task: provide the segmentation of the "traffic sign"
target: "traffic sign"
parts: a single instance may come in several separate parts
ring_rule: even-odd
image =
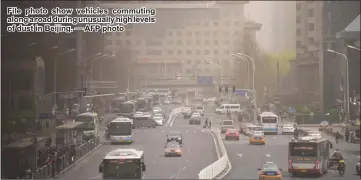
[[[236,89],[234,93],[235,95],[246,96],[247,96],[247,93],[250,92],[246,89]]]
[[[296,112],[294,108],[293,107],[289,107],[288,109],[289,113],[295,113]]]
[[[213,84],[213,81],[212,76],[197,76],[197,84],[200,85],[209,85]]]

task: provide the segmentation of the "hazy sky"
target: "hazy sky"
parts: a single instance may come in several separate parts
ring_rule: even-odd
[[[266,51],[271,51],[272,44],[271,43],[272,31],[271,27],[272,19],[272,3],[275,3],[271,1],[249,1],[249,3],[245,5],[245,17],[251,20],[262,24],[262,26],[261,30],[257,32],[257,40],[260,46]]]

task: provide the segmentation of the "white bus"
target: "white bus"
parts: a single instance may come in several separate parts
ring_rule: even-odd
[[[137,101],[131,100],[132,101],[127,101],[122,103],[121,105],[120,103],[120,112],[117,114],[124,117],[132,118],[131,119],[133,118],[136,111],[138,111],[138,105]]]
[[[258,115],[257,119],[262,126],[265,134],[278,134],[278,121],[279,119],[277,115],[271,112],[264,112],[259,115]]]
[[[124,97],[118,97],[116,98],[111,100],[112,113],[113,112],[119,113],[120,111],[120,105],[126,101],[126,98]]]
[[[143,151],[139,151],[135,149],[118,149],[108,153],[103,159],[103,160],[99,167],[99,173],[102,173],[102,179],[142,179],[144,171],[146,171],[146,166],[144,162],[144,153]]]
[[[99,135],[100,122],[101,120],[97,113],[87,112],[86,113],[82,113],[77,116],[76,115],[75,122],[81,122],[85,123],[80,126],[83,131],[83,138],[86,140],[88,140],[92,138],[92,137],[97,138],[101,135]]]
[[[118,117],[110,122],[108,126],[108,132],[109,138],[111,143],[132,143],[132,132],[133,120],[123,117]]]

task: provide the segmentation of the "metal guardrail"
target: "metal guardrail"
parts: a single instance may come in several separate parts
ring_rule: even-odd
[[[52,164],[46,165],[38,169],[34,174],[33,180],[34,179],[46,179],[50,178],[55,177],[68,167],[73,164],[78,160],[93,150],[99,144],[98,140],[94,139],[93,139],[86,142],[77,147],[76,148],[76,152],[75,159],[76,160],[72,161],[70,155],[68,154],[63,155],[57,158],[54,164]]]

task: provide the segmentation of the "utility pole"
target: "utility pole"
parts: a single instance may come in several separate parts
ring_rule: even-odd
[[[279,87],[280,89],[279,85],[280,86],[279,80],[280,76],[279,69],[279,61],[278,59],[276,67],[277,69],[277,93],[279,93]]]

